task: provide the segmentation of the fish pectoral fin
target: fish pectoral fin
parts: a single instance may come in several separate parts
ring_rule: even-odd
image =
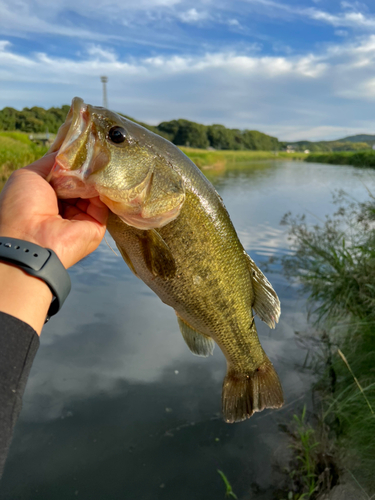
[[[179,316],[177,312],[176,313],[178,322],[180,330],[185,341],[192,353],[199,356],[206,357],[213,354],[213,350],[215,346],[215,343],[212,338],[209,337],[204,334],[200,333],[195,330]]]
[[[132,262],[125,249],[124,249],[116,243],[116,245],[123,259],[133,273],[137,278],[140,278],[137,273]]]
[[[265,276],[256,265],[254,261],[246,253],[247,260],[252,282],[254,293],[254,302],[252,306],[256,314],[271,328],[275,328],[275,323],[278,322],[281,312],[279,299],[271,284]]]
[[[177,268],[174,258],[169,247],[157,231],[153,229],[145,231],[143,231],[139,237],[141,241],[141,248],[146,266],[154,276],[167,280],[172,278],[175,276]]]

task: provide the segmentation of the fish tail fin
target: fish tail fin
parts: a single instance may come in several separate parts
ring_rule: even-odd
[[[282,406],[284,402],[282,388],[277,374],[270,360],[267,358],[254,372],[244,373],[236,370],[229,364],[228,371],[223,383],[222,401],[223,415],[226,422],[231,423],[244,420],[252,416],[254,412],[261,411],[266,408],[278,408]]]

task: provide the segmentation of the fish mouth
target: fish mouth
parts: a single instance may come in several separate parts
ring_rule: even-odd
[[[88,107],[80,97],[73,98],[70,110],[63,125],[61,126],[53,143],[49,149],[48,154],[59,151],[76,140],[83,131],[85,123],[88,124],[88,114],[87,109]]]
[[[48,153],[58,152],[55,159],[55,163],[47,179],[50,183],[56,192],[58,197],[62,199],[71,198],[90,198],[98,196],[98,192],[93,183],[88,182],[88,178],[93,172],[93,162],[96,151],[95,144],[95,140],[91,128],[92,123],[90,110],[88,105],[79,97],[75,97],[72,101],[70,110],[64,123],[60,128],[54,142],[50,148]]]

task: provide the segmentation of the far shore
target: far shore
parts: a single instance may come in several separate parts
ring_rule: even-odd
[[[226,166],[230,165],[268,160],[305,160],[308,155],[302,152],[289,153],[285,151],[269,151],[247,150],[207,150],[184,147],[178,147],[202,170],[214,170],[219,171],[224,170]]]

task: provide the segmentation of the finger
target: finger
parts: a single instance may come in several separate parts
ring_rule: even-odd
[[[86,215],[85,213],[84,213],[76,207],[71,205],[66,205],[63,209],[61,215],[64,219],[71,220],[77,220],[76,217],[81,214]]]
[[[59,214],[64,218],[66,218],[65,213],[67,207],[75,207],[76,202],[77,204],[78,199],[58,199]]]
[[[52,153],[45,156],[44,156],[35,162],[23,168],[25,170],[33,171],[45,179],[48,175],[53,167],[57,153]]]
[[[80,209],[81,211],[86,212],[87,212],[87,209],[90,204],[90,200],[88,199],[79,199],[76,204],[76,207]]]
[[[99,196],[96,197],[92,198],[90,198],[90,202],[94,205],[101,208],[108,206],[104,204],[101,200]]]
[[[61,203],[65,205],[65,204],[68,205],[75,206],[80,199],[81,198],[72,198],[70,199],[60,199]]]
[[[97,221],[102,225],[106,225],[109,213],[109,210],[107,206],[103,204],[101,204],[102,206],[95,205],[94,203],[90,203],[90,204],[87,209],[87,214]]]
[[[62,215],[65,209],[65,206],[62,201],[58,199],[57,202],[58,202],[58,206],[59,214]]]

